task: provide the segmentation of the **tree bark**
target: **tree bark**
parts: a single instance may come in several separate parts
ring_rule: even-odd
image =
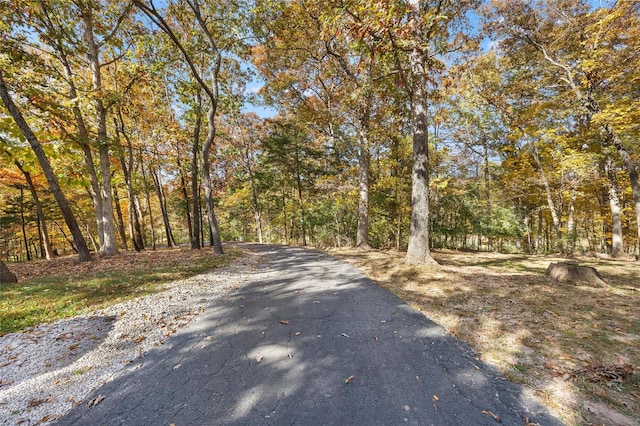
[[[0,284],[15,283],[17,283],[17,279],[16,275],[11,272],[3,261],[0,258]]]
[[[538,153],[537,148],[532,144],[532,149],[534,158],[540,172],[540,176],[544,186],[547,203],[551,214],[555,232],[556,234],[556,247],[562,254],[563,250],[560,214],[556,208],[551,191],[550,185]]]
[[[640,184],[636,164],[628,153],[619,137],[610,125],[606,124],[602,129],[608,140],[616,149],[628,173],[632,190],[632,195],[636,213],[636,218],[638,245],[639,250],[640,248]]]
[[[188,230],[190,245],[193,245],[193,226],[191,216],[191,205],[187,188],[187,181],[185,177],[185,172],[182,161],[179,154],[176,159],[178,168],[178,172],[180,177],[180,189],[185,202],[185,211],[188,228]]]
[[[358,216],[356,242],[356,247],[360,249],[369,249],[369,185],[370,163],[370,157],[369,142],[364,129],[359,129],[359,151],[358,155],[359,175],[358,183],[359,187]],[[369,127],[365,125],[361,127]]]
[[[128,250],[127,246],[127,242],[125,228],[122,211],[120,204],[120,199],[116,185],[113,188],[113,194],[116,213],[117,221],[118,232],[123,246],[125,250]]]
[[[61,210],[64,219],[73,237],[80,261],[89,261],[91,257],[85,240],[79,227],[70,205],[59,185],[58,180],[44,151],[39,141],[31,129],[11,97],[5,82],[2,71],[0,71],[0,97],[3,101],[6,107],[30,145],[36,156],[42,168],[52,193]]]
[[[407,252],[404,262],[410,264],[436,264],[437,262],[432,258],[429,245],[429,164],[428,141],[427,102],[427,83],[425,67],[427,54],[417,45],[410,53],[410,62],[412,82],[411,105],[413,141],[412,174],[411,219],[409,241]],[[412,2],[413,15],[419,16],[419,9],[418,2]]]
[[[605,166],[608,178],[608,195],[612,218],[612,239],[611,256],[614,258],[618,258],[624,254],[622,231],[622,211],[619,198],[617,184],[617,180],[615,176],[615,166],[610,158]]]
[[[118,121],[114,120],[115,129],[117,134],[122,134],[127,144],[127,161],[122,153],[119,158],[125,181],[127,192],[129,219],[129,232],[135,250],[139,252],[144,249],[144,242],[140,222],[140,214],[137,201],[137,193],[134,188],[132,175],[134,166],[134,157],[133,146],[124,126],[124,121],[121,113],[118,109]]]
[[[193,237],[191,244],[191,249],[198,249],[202,247],[202,241],[200,236],[201,232],[201,220],[200,197],[199,172],[198,167],[198,158],[200,154],[200,135],[202,116],[202,105],[201,88],[196,91],[196,122],[194,127],[191,162],[191,173],[192,179],[191,183],[192,195]]]
[[[107,112],[102,99],[102,88],[101,67],[98,47],[95,41],[93,32],[94,28],[92,10],[90,5],[81,9],[82,17],[85,27],[85,36],[87,44],[87,57],[90,63],[93,91],[93,102],[97,117],[98,151],[99,155],[101,178],[101,193],[102,203],[101,220],[103,228],[103,239],[100,250],[103,255],[116,255],[118,251],[115,233],[113,203],[113,194],[111,178],[109,146],[107,135]]]
[[[26,226],[24,212],[24,188],[20,185],[20,206],[21,228],[22,234],[24,247],[27,261],[31,261],[31,255],[28,242],[26,231]]]
[[[167,247],[173,247],[174,243],[169,220],[166,202],[166,200],[158,171],[154,169],[150,170],[156,191],[156,192],[161,210],[167,243]]]
[[[20,162],[16,160],[15,163],[18,168],[24,176],[32,196],[36,210],[39,226],[40,235],[41,239],[44,257],[48,260],[52,259],[54,255],[49,236],[43,209],[38,195],[32,180],[30,173],[25,170]]]

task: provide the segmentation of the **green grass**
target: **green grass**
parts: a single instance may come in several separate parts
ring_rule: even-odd
[[[115,269],[101,272],[90,272],[72,276],[59,276],[45,277],[27,280],[14,284],[4,284],[0,286],[0,335],[19,331],[39,324],[90,312],[134,298],[155,293],[161,291],[166,283],[191,276],[224,266],[241,256],[242,252],[236,249],[228,249],[224,256],[195,256],[184,259],[171,259],[171,263],[139,262],[135,267]]]

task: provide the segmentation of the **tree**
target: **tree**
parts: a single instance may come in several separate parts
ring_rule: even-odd
[[[407,2],[407,17],[411,24],[411,34],[408,39],[409,57],[410,92],[413,142],[412,199],[411,227],[405,263],[435,263],[430,253],[429,242],[429,164],[428,141],[428,116],[427,118],[429,72],[442,65],[435,56],[454,48],[445,41],[451,38],[450,33],[457,21],[463,20],[465,12],[477,2],[470,1],[450,2],[442,0],[427,2],[411,0]],[[458,44],[457,37],[452,39]]]
[[[80,261],[89,261],[91,258],[86,242],[82,233],[78,226],[75,216],[64,194],[61,189],[57,178],[45,153],[40,144],[39,140],[33,132],[15,103],[14,102],[6,85],[2,71],[0,71],[0,97],[8,111],[31,146],[46,177],[51,191],[59,206],[65,221],[73,237]]]
[[[189,51],[174,28],[162,15],[152,1],[147,2],[139,0],[134,0],[135,6],[149,17],[171,40],[181,53],[193,76],[209,101],[209,109],[207,115],[208,132],[202,148],[202,161],[204,177],[205,198],[211,234],[213,238],[213,243],[216,253],[222,254],[222,248],[216,215],[214,211],[213,194],[213,188],[210,159],[216,134],[216,125],[215,120],[219,105],[220,97],[220,75],[223,57],[223,50],[238,47],[239,41],[233,37],[225,38],[225,25],[233,27],[237,22],[239,16],[238,11],[241,5],[237,4],[231,7],[227,4],[220,7],[196,0],[184,0],[185,9],[177,10],[177,12],[190,14],[204,42],[202,48],[209,56],[211,63],[206,69],[198,69],[194,59],[197,54]],[[209,82],[205,81],[204,72],[208,72],[210,76]],[[184,19],[185,15],[178,18]]]
[[[522,66],[532,66],[540,70],[541,81],[548,95],[569,97],[574,100],[579,114],[584,115],[589,126],[599,133],[599,140],[605,160],[604,167],[608,180],[608,189],[613,227],[613,241],[612,254],[615,258],[623,253],[620,198],[615,177],[615,160],[611,157],[609,147],[616,151],[629,176],[636,213],[637,236],[640,242],[640,186],[636,163],[623,136],[633,128],[632,122],[637,119],[638,100],[632,96],[638,85],[638,76],[630,70],[637,68],[640,64],[637,52],[640,47],[640,6],[637,2],[625,0],[615,2],[611,8],[599,8],[593,11],[585,1],[575,0],[560,3],[543,1],[537,3],[535,8],[527,2],[494,0],[487,15],[489,19],[488,29],[501,39],[500,46],[505,54],[529,59]]]

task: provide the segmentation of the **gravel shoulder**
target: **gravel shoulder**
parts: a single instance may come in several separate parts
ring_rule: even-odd
[[[229,266],[168,284],[162,292],[115,305],[93,313],[38,326],[16,333],[0,336],[0,425],[32,425],[46,423],[56,420],[78,404],[86,403],[85,399],[91,392],[111,380],[115,374],[134,361],[144,357],[150,350],[165,351],[171,349],[171,336],[191,322],[204,311],[212,298],[219,297],[249,281],[250,276],[260,262],[260,256],[251,253]]]

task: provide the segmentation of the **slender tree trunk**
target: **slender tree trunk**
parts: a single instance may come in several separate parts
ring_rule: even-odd
[[[533,155],[540,172],[540,176],[544,186],[547,203],[551,214],[555,231],[557,248],[561,253],[564,252],[562,241],[561,221],[559,213],[554,203],[550,185],[542,164],[536,147],[532,144]]]
[[[260,244],[264,243],[263,242],[263,233],[262,224],[257,192],[252,169],[249,166],[248,170],[249,174],[249,181],[251,189],[252,197],[252,205],[254,212],[254,217],[256,229],[256,233]]]
[[[115,208],[117,216],[117,220],[118,232],[122,243],[125,250],[128,250],[127,245],[126,233],[125,228],[122,211],[120,204],[120,198],[116,187],[114,185],[113,189],[113,193]]]
[[[296,180],[297,192],[299,204],[301,214],[300,218],[300,222],[302,237],[302,245],[305,246],[307,245],[306,222],[304,201],[303,199],[301,178],[299,173],[296,173]]]
[[[123,117],[120,110],[118,110],[118,122],[114,117],[114,125],[117,135],[122,134],[127,144],[127,157],[128,163],[125,159],[124,154],[120,155],[120,162],[124,177],[127,191],[129,218],[129,231],[135,250],[140,251],[144,249],[144,242],[140,222],[141,215],[137,199],[137,193],[134,188],[133,183],[134,153],[132,144],[127,132],[125,130]]]
[[[286,203],[286,190],[284,185],[283,184],[282,191],[282,203],[283,213],[284,235],[284,244],[288,244],[289,243],[288,232],[287,218]]]
[[[210,170],[210,162],[209,157],[215,135],[215,107],[210,107],[208,115],[208,125],[209,129],[206,141],[203,146],[203,169],[204,177],[205,201],[207,209],[207,213],[214,250],[216,254],[223,254],[223,251],[218,229],[218,225],[214,210],[213,199],[213,189]]]
[[[31,261],[31,254],[29,248],[28,240],[26,230],[26,226],[24,212],[24,188],[20,185],[20,207],[21,227],[23,242],[25,250],[26,256],[27,261]]]
[[[150,191],[145,171],[144,162],[140,162],[143,180],[146,199],[148,212],[149,213],[150,227],[152,243],[152,249],[156,251],[156,243],[155,230],[154,219],[152,211],[151,202]]]
[[[151,169],[150,173],[152,177],[161,210],[167,243],[168,248],[174,246],[171,230],[167,209],[166,205],[166,201],[161,181],[157,170]]]
[[[185,176],[185,171],[182,166],[182,162],[178,156],[177,162],[180,178],[180,187],[183,197],[185,201],[185,209],[186,219],[188,227],[189,238],[190,244],[193,247],[194,236],[191,215],[191,204],[189,200],[189,196],[187,188],[187,184]]]
[[[50,162],[38,140],[12,99],[5,83],[2,72],[0,70],[0,97],[3,101],[6,107],[32,148],[42,168],[49,185],[50,189],[60,208],[64,219],[73,237],[80,261],[89,261],[91,258],[86,242],[78,225],[76,219],[70,206],[60,187],[56,176],[52,169]]]
[[[425,71],[427,53],[416,47],[411,51],[410,56],[411,75],[413,80],[411,105],[413,141],[412,172],[411,219],[409,242],[406,256],[404,262],[410,264],[436,264],[436,261],[432,258],[429,245],[429,164],[428,141],[427,102],[427,81]],[[415,4],[413,8],[419,8]]]
[[[191,245],[191,249],[198,249],[202,247],[201,232],[200,186],[199,181],[198,158],[200,155],[200,133],[202,117],[202,105],[201,88],[196,91],[196,120],[194,128],[191,163],[191,175],[192,179],[191,184],[192,193],[193,229],[193,238]]]
[[[44,251],[44,257],[48,260],[52,259],[54,255],[49,236],[43,208],[29,172],[25,171],[20,162],[16,161],[14,162],[24,176],[32,196],[36,210],[37,217],[38,219],[41,244]]]
[[[567,253],[571,255],[574,253],[576,240],[575,217],[575,205],[577,197],[576,189],[571,191],[571,197],[568,209],[567,230],[567,242],[566,249]]]

